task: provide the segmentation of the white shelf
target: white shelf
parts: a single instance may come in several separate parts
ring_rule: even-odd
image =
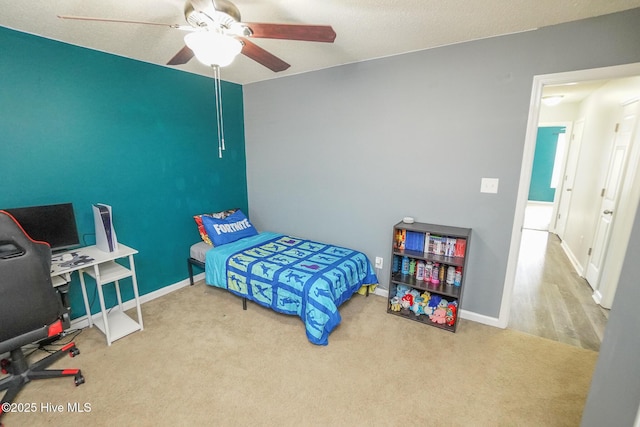
[[[107,318],[109,329],[110,340],[113,341],[117,340],[125,336],[142,329],[140,325],[117,307],[115,307],[107,314]],[[96,327],[106,334],[103,317],[99,316],[93,321]]]
[[[99,272],[100,278],[100,282],[103,284],[109,283],[125,278],[132,276],[132,271],[114,261],[109,261],[104,263],[97,265]],[[83,272],[87,274],[95,280],[97,280],[96,276],[95,267],[90,267],[83,270]]]
[[[89,276],[95,281],[101,309],[100,313],[94,316],[88,315],[89,327],[96,325],[105,335],[108,346],[114,341],[134,332],[144,330],[133,255],[139,252],[124,245],[119,245],[119,250],[114,252],[106,252],[98,250],[96,246],[85,247],[77,250],[76,256],[83,259],[82,265],[75,265],[67,268],[66,272],[79,270],[81,286],[86,312],[91,313],[84,276]],[[133,291],[137,315],[137,322],[124,313],[119,280],[130,277]],[[106,309],[103,291],[103,286],[114,283],[117,299],[117,306],[112,307],[109,311]],[[114,261],[121,258],[128,258],[128,268]],[[52,275],[59,274],[62,267],[57,270],[52,268]]]
[[[62,286],[67,284],[67,280],[61,276],[52,276],[52,283],[53,287],[57,287]]]

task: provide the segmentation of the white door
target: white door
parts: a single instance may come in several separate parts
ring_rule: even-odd
[[[615,212],[621,189],[632,135],[637,118],[635,111],[635,104],[624,107],[622,121],[617,125],[607,175],[602,193],[602,200],[599,213],[599,217],[591,248],[591,253],[587,265],[585,278],[594,290],[599,290],[601,271],[607,251],[611,229],[615,216]]]
[[[584,124],[584,118],[575,123],[572,134],[568,140],[568,152],[566,164],[562,181],[558,189],[559,197],[557,214],[555,220],[555,232],[561,240],[564,240],[564,234],[566,227],[571,200],[572,191],[574,183],[576,170],[581,146]]]

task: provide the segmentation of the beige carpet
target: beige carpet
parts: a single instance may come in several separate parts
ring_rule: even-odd
[[[386,314],[386,299],[374,295],[367,297],[356,295],[341,308],[343,322],[331,335],[325,348],[308,343],[300,318],[278,314],[250,302],[245,312],[240,299],[224,291],[199,283],[143,305],[144,330],[124,338],[107,347],[102,334],[96,329],[85,329],[75,340],[82,353],[74,359],[64,357],[56,366],[82,368],[87,383],[76,388],[70,378],[30,382],[18,396],[17,402],[37,404],[37,413],[9,414],[3,419],[5,426],[85,425],[152,426],[389,426],[410,425],[433,426],[578,426],[597,356],[594,352],[509,330],[502,330],[462,320],[455,334]],[[67,404],[90,405],[90,413],[68,413]],[[43,404],[64,405],[63,414],[39,410]]]

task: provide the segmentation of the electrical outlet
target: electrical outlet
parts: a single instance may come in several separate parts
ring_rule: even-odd
[[[381,257],[376,257],[375,262],[375,268],[378,269],[382,269],[383,267],[383,258]]]

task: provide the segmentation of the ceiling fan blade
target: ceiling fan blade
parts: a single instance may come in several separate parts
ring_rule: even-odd
[[[119,23],[136,24],[151,25],[167,27],[177,29],[186,29],[190,30],[194,29],[190,26],[187,26],[175,24],[171,24],[151,22],[146,21],[124,20],[111,19],[79,16],[61,15],[56,16],[61,19],[72,20],[91,21],[104,22]]]
[[[293,40],[321,42],[333,43],[336,37],[336,33],[331,26],[321,25],[276,24],[268,23],[245,23],[252,31],[252,37],[263,38]]]
[[[189,47],[185,46],[166,64],[169,65],[179,65],[184,64],[188,62],[193,58],[194,54],[192,50]]]
[[[257,62],[275,72],[283,71],[289,68],[290,64],[287,63],[245,38],[241,38],[244,44],[241,53]]]

